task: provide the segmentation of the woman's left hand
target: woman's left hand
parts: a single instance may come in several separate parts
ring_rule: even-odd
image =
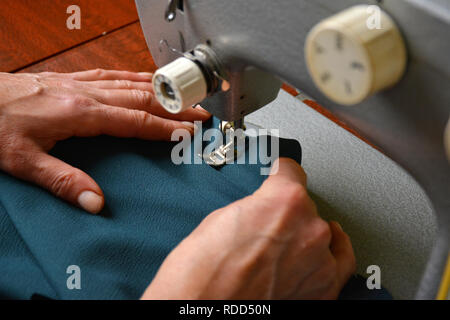
[[[18,74],[0,73],[0,168],[14,176],[37,184],[47,189],[54,194],[92,213],[98,213],[104,205],[104,197],[102,191],[95,181],[85,173],[46,153],[59,141],[73,136],[87,137],[105,134],[120,137],[132,137],[155,140],[170,140],[173,131],[181,128],[193,133],[194,129],[193,120],[203,121],[209,118],[210,114],[200,107],[191,109],[176,115],[171,114],[164,110],[154,97],[151,82],[152,74],[121,71],[110,71],[98,69],[73,73],[56,73]]]

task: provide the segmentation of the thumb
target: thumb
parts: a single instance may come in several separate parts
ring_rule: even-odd
[[[277,194],[282,193],[285,188],[290,185],[292,186],[295,185],[306,188],[307,181],[307,177],[305,172],[301,166],[294,160],[289,158],[280,158],[275,160],[272,166],[270,175],[264,182],[261,187],[254,194]]]
[[[64,162],[43,152],[39,152],[33,158],[30,164],[31,168],[24,173],[21,178],[31,181],[45,188],[55,195],[71,203],[79,206],[90,213],[96,214],[101,211],[104,205],[104,197],[100,188],[94,180],[88,175],[82,171],[76,168],[71,166]]]
[[[294,160],[290,158],[280,158],[275,160],[272,166],[270,175],[273,179],[282,180],[288,182],[301,183],[305,188],[307,183],[307,177],[305,172],[301,166]]]

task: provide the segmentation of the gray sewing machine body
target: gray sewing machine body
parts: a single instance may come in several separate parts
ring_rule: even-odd
[[[181,52],[191,51],[199,44],[207,45],[215,52],[225,72],[225,76],[230,85],[230,90],[218,92],[202,101],[202,106],[221,119],[231,121],[238,120],[275,99],[282,80],[308,94],[379,147],[382,152],[406,169],[417,181],[425,191],[432,204],[439,228],[436,242],[417,294],[417,298],[434,298],[449,251],[450,235],[450,166],[444,150],[444,132],[450,113],[450,43],[447,38],[450,31],[450,2],[443,0],[396,0],[374,1],[330,0],[288,0],[282,1],[264,0],[228,1],[196,0],[180,1],[172,21],[166,19],[168,0],[136,0],[142,27],[149,47],[156,64],[161,67],[178,58]],[[305,39],[312,28],[322,20],[357,3],[377,4],[392,17],[401,30],[407,46],[408,64],[404,78],[392,88],[379,93],[352,107],[344,107],[328,99],[317,89],[308,72],[304,56]],[[299,117],[298,126],[303,121]]]

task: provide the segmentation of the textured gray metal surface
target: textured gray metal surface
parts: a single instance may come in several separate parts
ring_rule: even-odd
[[[265,107],[248,116],[247,120],[267,128],[280,128],[280,136],[298,140],[302,146],[302,164],[308,175],[308,190],[317,204],[320,215],[326,219],[339,221],[346,232],[350,235],[357,259],[357,272],[367,277],[366,269],[370,265],[378,265],[381,269],[381,283],[397,299],[413,299],[436,238],[437,230],[436,221],[426,195],[414,179],[390,159],[282,90],[277,99]]]
[[[204,103],[205,107],[225,120],[233,120],[237,114],[245,114],[258,107],[258,94],[267,94],[257,90],[259,81],[257,77],[246,77],[247,71],[256,68],[262,72],[274,75],[307,93],[377,145],[389,156],[411,173],[424,189],[431,201],[438,220],[439,235],[417,297],[434,299],[449,249],[450,241],[450,167],[446,158],[443,145],[443,132],[450,113],[450,65],[447,60],[450,55],[450,42],[447,37],[450,32],[450,9],[447,0],[386,0],[382,1],[328,0],[285,0],[281,1],[265,0],[184,0],[184,12],[179,12],[174,22],[169,23],[164,20],[164,14],[167,4],[167,0],[136,0],[142,26],[150,49],[156,63],[161,66],[177,58],[169,49],[160,45],[160,40],[165,38],[171,47],[183,51],[193,49],[198,43],[209,43],[218,56],[227,72],[232,86],[229,94],[216,96]],[[401,29],[408,47],[409,63],[405,78],[394,88],[376,95],[355,107],[342,107],[328,100],[316,89],[307,72],[303,55],[305,37],[311,28],[321,20],[357,3],[378,4],[392,16]]]

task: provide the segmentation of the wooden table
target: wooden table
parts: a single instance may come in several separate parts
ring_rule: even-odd
[[[156,67],[148,49],[141,29],[135,5],[133,0],[0,0],[0,72],[39,72],[46,71],[69,72],[99,68],[123,70],[153,72]],[[66,20],[70,15],[66,11],[69,6],[74,4],[78,5],[81,10],[81,29],[69,30],[66,26]],[[324,108],[313,101],[304,101],[308,105],[359,137],[360,135],[340,121]],[[298,91],[284,84],[282,88],[295,96]]]

